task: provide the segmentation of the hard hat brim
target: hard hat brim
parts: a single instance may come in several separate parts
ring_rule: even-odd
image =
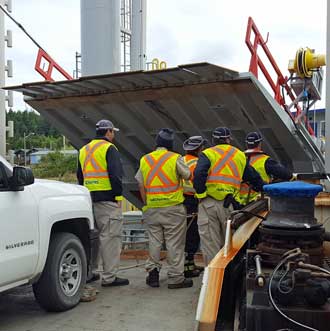
[[[183,149],[186,151],[190,151],[195,150],[201,147],[204,143],[205,142],[201,142],[198,146],[191,146],[188,142],[184,142],[183,145]]]

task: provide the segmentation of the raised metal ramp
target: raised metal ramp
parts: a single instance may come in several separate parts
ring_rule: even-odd
[[[96,122],[103,118],[111,119],[121,130],[116,137],[116,144],[122,154],[125,173],[125,197],[139,207],[138,191],[134,176],[139,164],[140,157],[153,149],[155,136],[160,128],[169,127],[176,131],[176,150],[182,153],[182,142],[191,135],[202,135],[210,140],[213,129],[218,126],[226,126],[231,128],[236,146],[244,150],[245,135],[251,131],[259,131],[266,137],[262,148],[274,158],[289,166],[295,172],[324,172],[324,159],[304,127],[297,127],[289,116],[277,103],[257,79],[250,73],[240,73],[207,63],[201,63],[180,66],[162,71],[131,72],[81,78],[70,81],[29,83],[18,86],[5,88],[23,93],[28,104],[43,115],[69,139],[75,147],[79,148],[94,136]]]

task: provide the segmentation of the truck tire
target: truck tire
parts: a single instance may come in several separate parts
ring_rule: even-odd
[[[70,233],[55,233],[51,238],[46,264],[42,274],[38,282],[33,285],[33,289],[35,297],[38,302],[45,310],[57,312],[64,311],[73,308],[79,303],[84,286],[86,282],[87,268],[87,261],[84,248],[78,237]]]

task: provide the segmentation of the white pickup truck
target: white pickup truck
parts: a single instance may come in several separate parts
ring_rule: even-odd
[[[34,180],[31,169],[20,167],[13,167],[0,156],[0,292],[25,284],[32,284],[36,299],[43,308],[49,311],[63,311],[71,308],[79,303],[82,291],[85,284],[90,262],[95,257],[97,244],[97,232],[94,228],[94,223],[91,198],[88,190],[81,186],[46,180]]]

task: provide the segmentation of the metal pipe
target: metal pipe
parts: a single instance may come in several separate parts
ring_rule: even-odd
[[[330,173],[330,112],[330,70],[326,70],[326,98],[325,127],[325,167],[326,173]],[[328,2],[327,3],[327,24],[326,47],[326,62],[329,66],[330,62],[330,6]],[[330,191],[330,182],[326,184],[327,190],[328,191]]]
[[[265,284],[265,278],[262,271],[261,264],[261,256],[259,255],[257,255],[253,258],[255,259],[256,267],[256,273],[257,273],[256,277],[256,281],[259,287],[263,287]]]
[[[231,224],[232,220],[228,219],[227,221],[226,228],[225,240],[224,249],[224,257],[227,257],[232,247],[232,237]]]
[[[6,154],[6,118],[5,97],[6,97],[4,89],[0,89],[0,156],[1,154],[4,158]],[[5,24],[4,19],[4,15],[3,11],[0,11],[0,85],[1,87],[5,85],[5,50],[4,29]],[[0,3],[3,7],[5,4],[5,0],[0,0]]]
[[[121,267],[117,269],[120,271],[127,270],[136,268],[141,267],[147,266],[145,265],[148,263],[144,262],[146,263],[142,263],[129,266],[125,267]]]

